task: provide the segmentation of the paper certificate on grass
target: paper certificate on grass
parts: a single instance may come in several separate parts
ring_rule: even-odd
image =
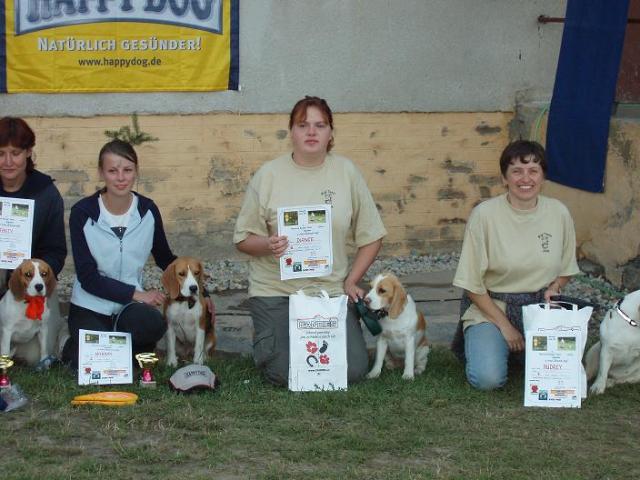
[[[131,335],[128,333],[108,331],[94,331],[80,329],[79,334],[79,342],[78,385],[128,384],[133,383],[132,368],[132,350]]]
[[[278,209],[278,227],[279,235],[287,235],[289,244],[288,249],[280,259],[280,268],[281,280],[300,278],[328,276],[332,271],[333,260],[332,253],[332,238],[331,205],[323,205],[292,207],[283,207]]]
[[[18,267],[23,260],[31,258],[32,230],[34,214],[34,200],[28,199],[4,197],[0,197],[0,269],[14,269]]]
[[[559,407],[568,407],[579,408],[581,404],[581,331],[577,329],[559,329],[554,329],[527,331],[525,336],[526,342],[526,364],[524,402],[524,406]]]

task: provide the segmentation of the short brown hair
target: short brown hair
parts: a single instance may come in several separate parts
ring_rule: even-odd
[[[100,150],[98,158],[98,166],[101,170],[103,166],[103,156],[108,153],[120,156],[134,163],[137,171],[138,165],[138,157],[132,145],[126,141],[115,139],[105,144]]]
[[[538,142],[526,140],[518,140],[509,144],[503,151],[500,158],[500,169],[503,177],[506,177],[506,173],[509,165],[510,165],[515,161],[519,160],[523,163],[529,163],[528,157],[532,156],[534,157],[532,161],[539,164],[546,178],[547,168],[546,156],[544,148]]]
[[[297,102],[294,106],[290,114],[289,125],[289,130],[292,130],[294,124],[300,121],[304,121],[306,119],[307,109],[310,107],[315,107],[321,112],[325,120],[329,125],[332,131],[334,129],[332,112],[326,101],[320,97],[312,96],[306,96]],[[327,153],[334,147],[334,140],[332,136],[327,146]]]
[[[5,147],[11,145],[17,148],[25,149],[32,149],[35,145],[35,135],[33,131],[23,119],[15,117],[4,117],[0,119],[0,147]],[[33,171],[35,167],[31,154],[27,159],[26,172],[29,173]]]

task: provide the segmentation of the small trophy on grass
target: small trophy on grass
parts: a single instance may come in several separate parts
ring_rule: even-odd
[[[140,382],[140,387],[155,388],[156,386],[156,382],[152,370],[158,361],[158,356],[154,353],[141,353],[134,355],[142,371]]]
[[[4,389],[11,388],[11,382],[8,375],[8,369],[14,365],[13,360],[8,356],[4,355],[0,357],[0,389]]]

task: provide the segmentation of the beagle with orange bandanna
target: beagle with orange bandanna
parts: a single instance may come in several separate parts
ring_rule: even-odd
[[[27,343],[37,335],[40,349],[40,361],[44,360],[50,354],[47,350],[47,338],[50,333],[48,322],[50,315],[48,300],[54,292],[56,285],[56,277],[50,266],[42,260],[36,259],[30,259],[22,262],[12,273],[8,283],[9,289],[0,301],[0,355],[6,355],[13,356],[17,344]]]

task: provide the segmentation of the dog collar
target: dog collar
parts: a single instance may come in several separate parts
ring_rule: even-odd
[[[616,311],[630,326],[634,327],[638,327],[638,322],[637,322],[627,315],[620,307],[623,299],[620,299],[615,305],[615,307],[614,307]]]
[[[187,297],[183,296],[179,296],[177,297],[176,297],[175,301],[180,302],[184,302],[185,300],[188,304],[188,308],[190,309],[194,306],[196,302],[195,298],[191,296]]]

